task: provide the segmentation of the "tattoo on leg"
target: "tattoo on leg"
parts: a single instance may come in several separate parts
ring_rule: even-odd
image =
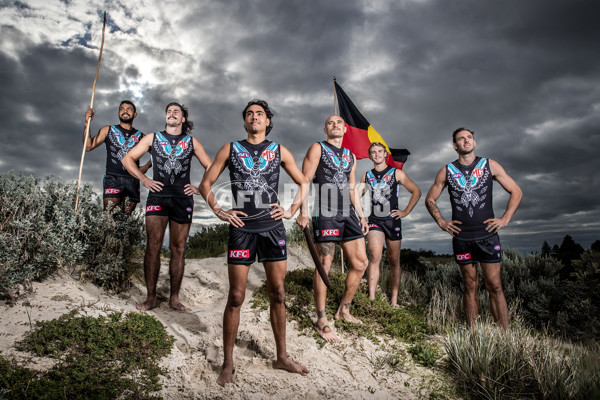
[[[333,257],[335,253],[335,243],[331,242],[326,242],[324,243],[319,243],[318,246],[320,256],[329,256]]]
[[[317,316],[319,319],[326,318],[326,314],[325,309],[321,309],[323,310],[318,310],[317,312]]]
[[[343,306],[343,308],[349,310],[351,305],[351,303],[344,303]]]

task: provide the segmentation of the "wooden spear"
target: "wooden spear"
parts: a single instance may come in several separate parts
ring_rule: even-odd
[[[88,138],[90,134],[90,130],[91,116],[86,120],[85,135],[84,142],[82,152],[80,165],[78,179],[76,195],[75,207],[75,211],[77,211],[78,205],[79,193],[81,182],[81,178],[84,159]],[[98,58],[95,76],[93,83],[92,93],[91,97],[90,108],[93,108],[95,91],[103,49],[105,37],[105,32],[107,17],[106,10],[104,13],[104,17],[102,33],[102,38],[99,57]]]

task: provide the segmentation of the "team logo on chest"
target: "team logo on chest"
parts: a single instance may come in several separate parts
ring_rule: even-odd
[[[367,172],[367,179],[371,186],[372,192],[372,197],[373,203],[378,204],[384,205],[389,204],[389,196],[391,192],[390,187],[390,183],[395,173],[395,168],[390,168],[381,178],[379,181],[371,170]]]
[[[328,180],[338,186],[341,186],[348,182],[348,173],[351,169],[353,164],[353,158],[352,154],[348,149],[344,148],[342,153],[341,160],[324,142],[320,142],[324,153],[327,157],[323,156],[322,158],[329,169],[333,171],[333,177],[326,176]]]
[[[483,187],[489,177],[489,169],[486,168],[487,162],[487,158],[481,158],[476,165],[470,175],[467,170],[466,175],[461,172],[455,165],[451,163],[447,165],[450,189],[456,203],[456,207],[458,211],[463,211],[463,207],[467,209],[470,217],[472,217],[476,207],[482,208],[486,205],[484,201],[488,195],[484,193],[487,188]]]
[[[279,175],[274,173],[279,163],[275,161],[279,145],[275,142],[271,142],[266,149],[262,151],[261,155],[256,159],[252,157],[250,152],[239,142],[232,142],[233,152],[232,162],[238,171],[247,176],[245,177],[235,171],[234,175],[239,182],[234,182],[238,189],[242,189],[260,196],[265,192],[269,193],[274,192],[277,182],[268,183],[265,177],[269,177],[275,180]]]
[[[192,148],[191,144],[192,140],[191,136],[187,135],[172,144],[165,138],[161,132],[156,132],[156,144],[154,147],[157,155],[164,159],[164,163],[158,163],[157,166],[161,175],[165,174],[170,176],[170,183],[173,184],[177,175],[185,176],[189,167],[189,159],[186,160],[190,153]]]
[[[108,136],[110,141],[113,146],[111,150],[111,155],[113,158],[113,163],[118,164],[116,160],[121,161],[133,146],[138,143],[141,137],[141,133],[137,130],[128,137],[120,131],[117,126],[111,126],[109,129],[109,134]]]

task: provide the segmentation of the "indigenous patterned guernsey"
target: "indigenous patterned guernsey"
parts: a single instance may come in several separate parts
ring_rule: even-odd
[[[153,179],[164,184],[162,190],[156,193],[151,193],[152,196],[163,197],[189,197],[184,192],[185,185],[190,183],[190,171],[191,159],[194,153],[192,136],[186,134],[172,135],[163,131],[154,133],[152,145]]]
[[[446,180],[452,208],[452,220],[457,220],[463,222],[460,226],[461,232],[455,237],[460,240],[477,240],[493,235],[486,231],[484,221],[494,217],[492,205],[492,190],[493,184],[492,175],[487,158],[476,157],[475,161],[469,165],[462,165],[457,160],[447,165],[446,170]]]
[[[114,125],[109,127],[109,131],[105,142],[107,150],[106,173],[108,175],[125,176],[132,177],[123,165],[122,160],[127,153],[139,142],[143,136],[143,133],[134,128],[130,130],[125,129],[119,125]],[[139,161],[136,161],[136,164],[139,168]]]
[[[252,144],[245,140],[235,142],[231,142],[229,159],[227,164],[230,172],[230,179],[234,205],[233,209],[245,212],[248,216],[241,218],[245,225],[240,230],[250,232],[262,232],[270,230],[283,224],[282,220],[274,220],[270,214],[272,203],[278,203],[278,188],[281,160],[279,144],[266,140],[258,144]]]
[[[396,169],[388,165],[384,170],[380,171],[373,169],[366,173],[366,180],[371,193],[371,213],[368,219],[394,219],[390,215],[391,211],[398,208],[399,185],[395,177]]]
[[[313,181],[317,185],[315,196],[315,206],[316,215],[332,214],[350,211],[350,203],[348,187],[349,185],[349,178],[354,162],[353,154],[347,149],[342,147],[338,148],[331,144],[326,142],[320,142],[321,148],[321,157],[318,164]]]

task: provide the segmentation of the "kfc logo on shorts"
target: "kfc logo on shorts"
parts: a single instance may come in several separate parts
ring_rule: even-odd
[[[497,251],[500,251],[501,247],[500,245],[497,245],[493,248]]]
[[[457,254],[456,256],[456,260],[459,261],[464,261],[471,260],[471,255],[470,253],[466,253],[464,254]]]
[[[386,183],[391,181],[392,177],[391,175],[387,175],[387,174],[383,176],[382,180],[386,182]]]
[[[192,212],[192,208],[191,207],[187,207],[186,210],[188,212]]]
[[[237,154],[237,157],[240,158],[246,158],[250,157],[250,154],[247,152],[241,152]]]
[[[271,161],[275,159],[275,153],[272,151],[267,149],[263,151],[261,155],[262,158],[267,161]]]
[[[476,177],[476,178],[480,178],[482,177],[484,173],[483,169],[479,168],[475,168],[477,169],[474,169],[472,175]]]
[[[339,229],[324,229],[326,230],[322,230],[322,236],[325,237],[335,236],[339,236]]]
[[[464,176],[461,173],[457,173],[452,175],[453,179],[456,179],[457,180],[462,178]]]
[[[107,188],[106,190],[105,188],[104,194],[118,194],[122,191],[119,189],[111,188]]]
[[[368,227],[371,228],[378,228],[380,227],[376,224],[370,223],[372,224],[368,224]]]
[[[283,246],[282,247],[286,245],[286,241],[283,239],[282,239],[278,241],[279,246]]]
[[[230,250],[229,253],[229,258],[236,259],[249,258],[249,249],[244,249],[246,250]]]
[[[401,228],[400,227],[396,227],[395,230],[396,232],[400,232]]]
[[[162,211],[161,210],[161,206],[159,205],[148,205],[146,208],[146,212]]]

